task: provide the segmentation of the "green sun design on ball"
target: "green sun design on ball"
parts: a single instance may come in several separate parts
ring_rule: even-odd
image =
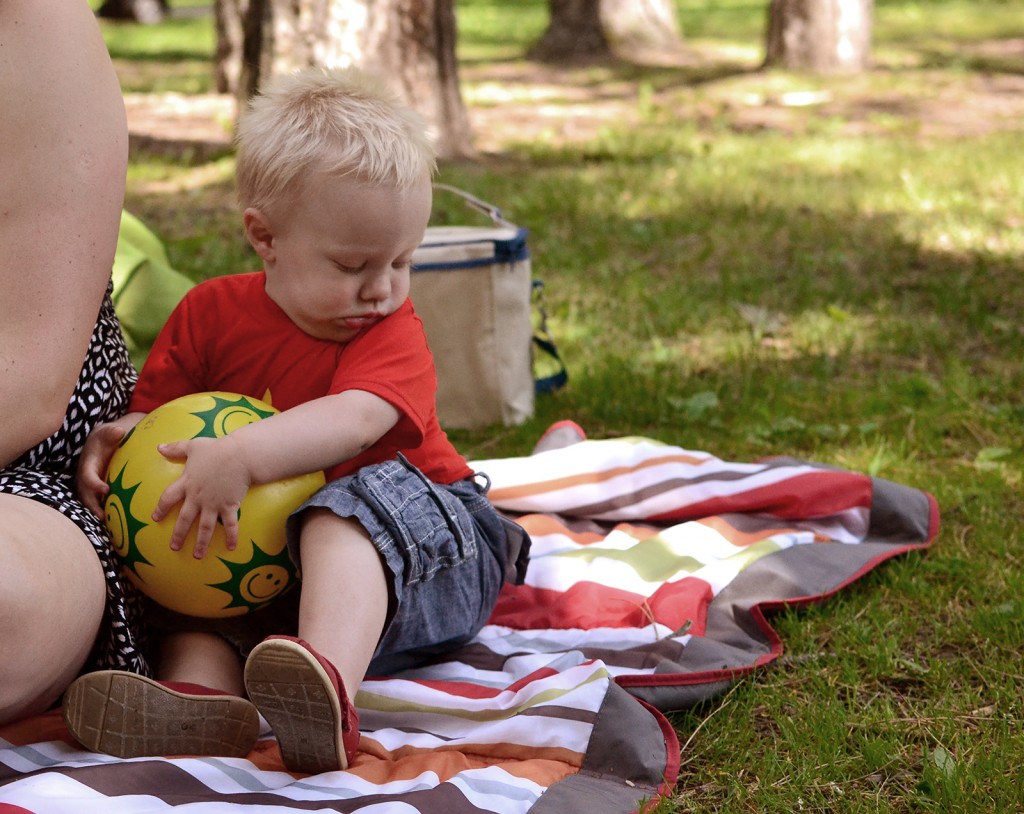
[[[118,553],[124,566],[130,569],[141,579],[137,566],[140,563],[151,565],[150,561],[142,554],[136,542],[137,534],[148,525],[134,516],[131,511],[132,500],[141,483],[128,486],[124,480],[127,464],[118,473],[115,479],[110,484],[110,491],[105,502],[105,509],[109,522],[120,520],[123,551],[118,545]],[[117,512],[119,506],[121,511]]]
[[[137,429],[137,425],[130,427],[118,444],[118,448],[124,447],[129,441]]]
[[[275,415],[274,411],[264,409],[258,406],[245,396],[241,396],[236,399],[225,399],[214,395],[214,405],[209,410],[191,413],[203,422],[203,427],[192,438],[206,437],[217,438],[227,434],[225,427],[231,417],[241,413],[248,418],[248,423]]]
[[[230,578],[224,582],[207,585],[225,592],[231,597],[231,601],[224,609],[243,607],[250,611],[258,609],[282,593],[296,577],[296,570],[285,548],[276,555],[269,555],[258,546],[255,541],[251,541],[252,555],[247,562],[233,562],[223,558],[218,558],[231,572]]]

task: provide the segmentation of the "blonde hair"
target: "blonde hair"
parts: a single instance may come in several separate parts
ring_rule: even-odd
[[[340,69],[307,69],[273,78],[251,102],[247,114],[241,118],[235,139],[237,149],[236,186],[240,206],[267,210],[294,190],[310,172],[320,172],[377,184],[391,184],[403,189],[434,174],[437,159],[423,119],[380,81],[354,68]]]

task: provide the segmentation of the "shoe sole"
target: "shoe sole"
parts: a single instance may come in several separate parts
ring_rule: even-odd
[[[270,725],[277,738],[284,764],[292,771],[314,774],[348,769],[341,733],[342,709],[329,676],[312,655],[297,643],[271,640],[256,646],[246,661],[244,679],[249,698]]]
[[[254,706],[246,699],[230,695],[194,695],[178,692],[140,675],[117,671],[100,671],[82,676],[70,686],[64,697],[63,717],[69,731],[76,740],[88,749],[122,758],[170,755],[197,755],[231,757],[244,757],[253,749],[259,734],[259,716]]]

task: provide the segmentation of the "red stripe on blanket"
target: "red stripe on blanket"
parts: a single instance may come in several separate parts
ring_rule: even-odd
[[[656,522],[690,518],[698,518],[727,513],[751,512],[771,515],[779,518],[810,519],[835,516],[853,509],[870,509],[872,496],[872,479],[866,475],[838,471],[818,470],[789,478],[761,487],[712,498],[661,514],[649,516],[648,520]]]
[[[690,633],[703,634],[706,618],[706,608],[712,597],[711,585],[699,578],[687,577],[680,580],[663,584],[649,597],[591,582],[578,582],[563,592],[526,585],[506,586],[488,623],[524,630],[537,629],[642,628],[656,622],[677,630],[688,623]]]
[[[475,684],[465,681],[416,679],[417,685],[441,692],[449,696],[473,699],[495,698],[505,693],[515,692],[529,684],[557,674],[557,670],[546,668],[542,668],[505,687],[493,687]],[[372,682],[392,680],[387,677],[371,677],[364,679],[367,691],[372,692]]]

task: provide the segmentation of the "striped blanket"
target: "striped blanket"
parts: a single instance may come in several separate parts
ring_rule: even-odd
[[[362,728],[360,753],[348,771],[309,776],[287,774],[269,730],[246,759],[175,757],[124,761],[83,751],[69,739],[57,711],[0,729],[0,814],[106,814],[177,811],[211,813],[314,811],[420,814],[539,813],[619,814],[638,810],[672,788],[679,768],[679,743],[661,711],[687,707],[724,691],[733,681],[778,657],[782,645],[764,616],[773,606],[813,601],[831,594],[894,555],[929,544],[938,530],[938,507],[925,492],[851,472],[785,458],[738,464],[642,438],[588,440],[525,457],[475,462],[493,481],[492,498],[504,511],[518,516],[533,536],[533,556],[524,586],[508,586],[489,623],[470,645],[434,663],[398,675],[367,679],[357,696]]]

